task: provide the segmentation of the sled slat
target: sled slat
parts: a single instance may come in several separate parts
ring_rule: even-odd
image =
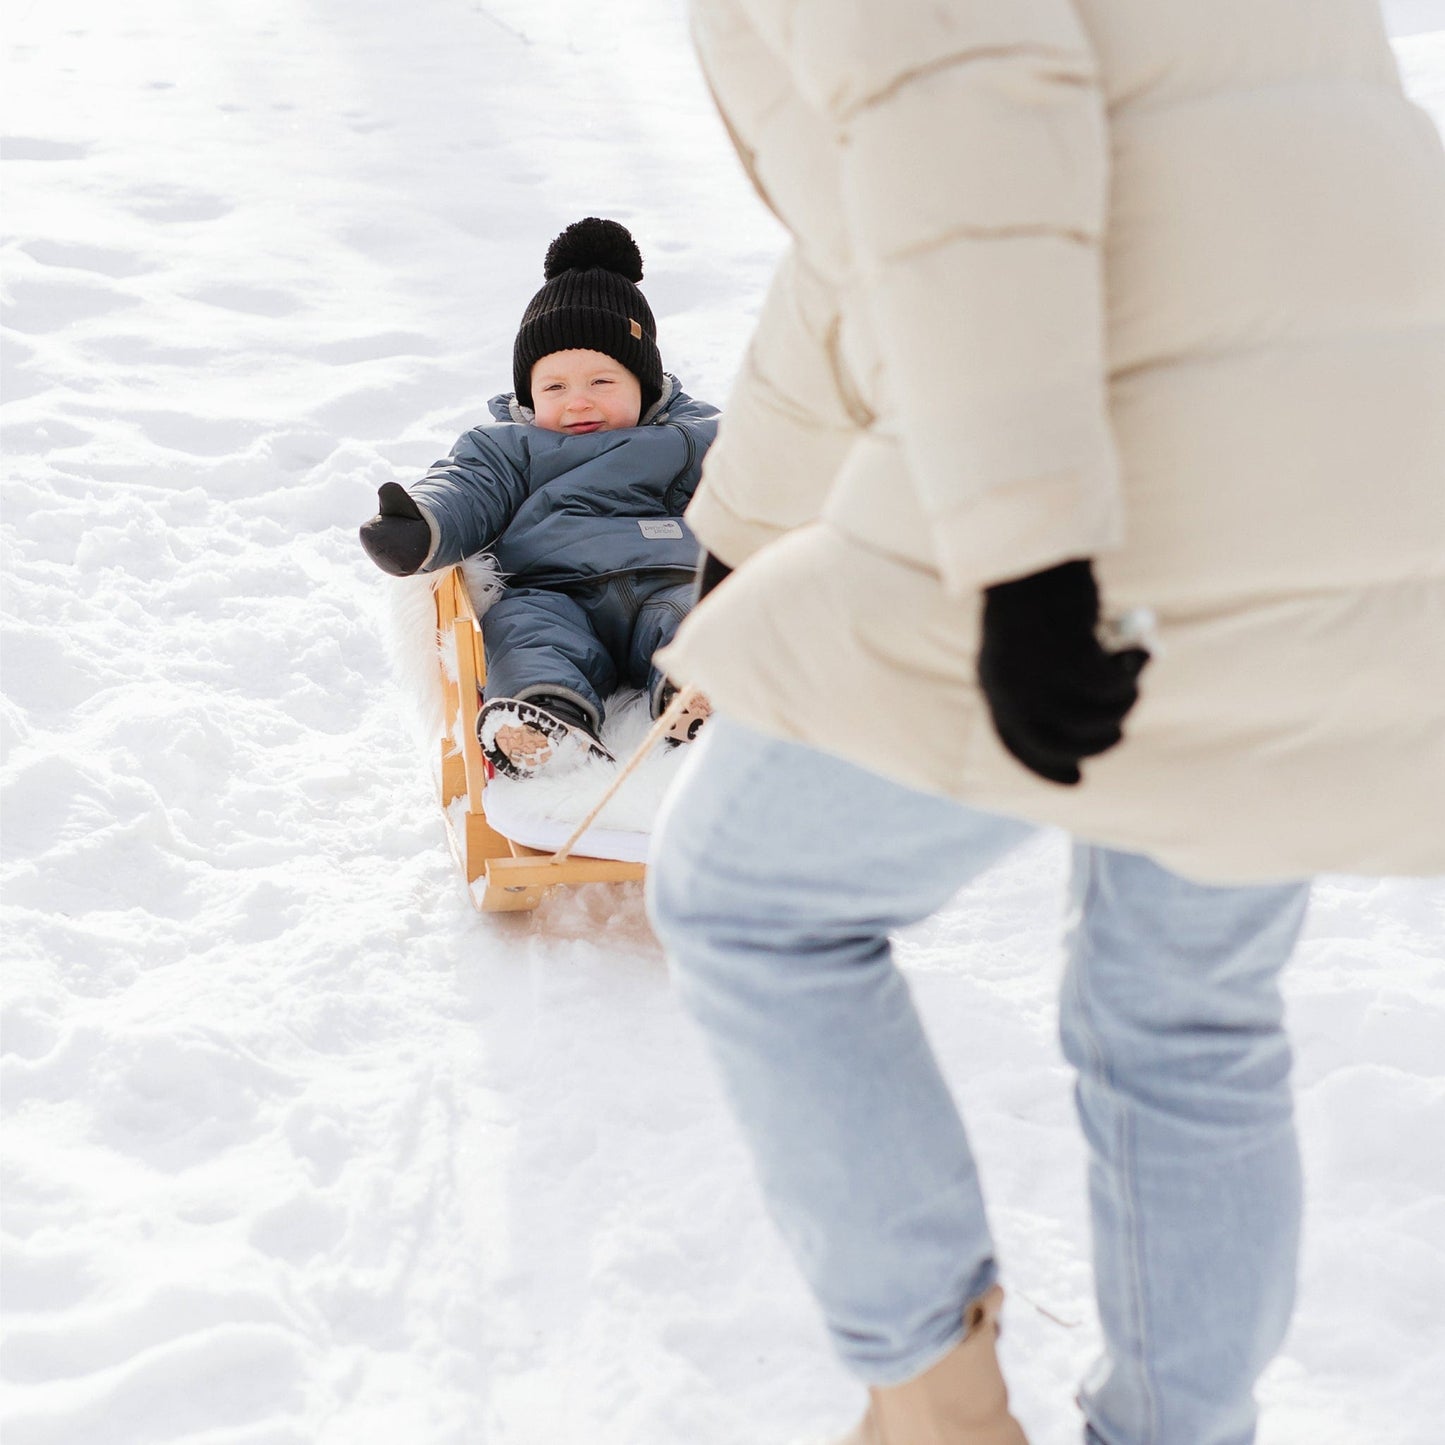
[[[483,813],[467,813],[466,818],[466,873],[469,884],[482,876],[489,861],[509,856],[510,840],[491,826]]]
[[[457,798],[466,793],[467,789],[464,757],[460,752],[454,749],[449,740],[444,739],[441,744],[441,801],[443,808],[447,807]]]
[[[489,886],[511,887],[544,886],[601,882],[621,882],[641,879],[645,874],[645,864],[617,860],[571,857],[560,862],[551,861],[551,854],[528,857],[494,858],[489,860],[485,871]]]
[[[466,586],[462,569],[458,566],[453,568],[449,574],[451,585],[452,620],[465,620],[471,624],[470,646],[475,680],[479,688],[486,682],[485,652],[482,643],[480,624]]]
[[[456,730],[464,760],[469,808],[478,812],[482,807],[482,794],[486,781],[486,769],[475,727],[475,714],[479,704],[480,692],[472,643],[472,637],[476,630],[476,622],[459,617],[453,624],[453,636],[458,668],[458,706]]]
[[[434,589],[437,610],[438,630],[443,633],[447,631],[457,614],[456,579],[454,571],[447,573]]]
[[[539,886],[506,888],[484,882],[479,907],[483,912],[512,911],[528,911],[537,909],[548,889]]]

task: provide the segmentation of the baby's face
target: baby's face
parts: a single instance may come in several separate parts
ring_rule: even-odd
[[[638,378],[608,355],[585,349],[572,349],[547,354],[533,365],[531,380],[535,424],[542,429],[571,435],[635,427],[640,419],[641,393]]]

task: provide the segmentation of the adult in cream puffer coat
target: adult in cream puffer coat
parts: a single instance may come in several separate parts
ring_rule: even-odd
[[[873,6],[817,0],[694,0],[695,36],[706,75],[757,190],[792,233],[688,519],[705,546],[737,571],[695,611],[664,660],[675,679],[700,683],[720,711],[980,808],[1052,823],[1207,881],[1255,881],[1324,871],[1445,871],[1445,160],[1431,120],[1405,100],[1373,0],[1041,0]],[[997,742],[975,678],[980,589],[1074,558],[1093,558],[1109,612],[1148,606],[1158,617],[1158,646],[1121,745],[1088,764],[1082,786],[1064,789],[1031,776]]]

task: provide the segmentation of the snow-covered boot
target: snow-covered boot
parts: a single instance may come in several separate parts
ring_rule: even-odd
[[[694,741],[711,712],[711,705],[705,696],[697,692],[664,734],[670,745],[675,746]],[[665,712],[676,697],[677,688],[669,683],[661,694],[658,707],[658,716]]]
[[[548,698],[549,708],[530,700],[499,698],[487,702],[478,713],[476,729],[484,758],[502,775],[516,780],[533,776],[544,768],[555,771],[574,766],[590,757],[615,762],[613,755],[596,739],[583,723],[560,715],[565,707]]]
[[[920,1375],[899,1385],[871,1388],[869,1408],[859,1426],[835,1445],[1027,1445],[1025,1434],[1008,1409],[1008,1395],[996,1355],[997,1319],[1004,1294],[997,1285],[969,1306],[966,1312],[967,1336],[944,1357]]]

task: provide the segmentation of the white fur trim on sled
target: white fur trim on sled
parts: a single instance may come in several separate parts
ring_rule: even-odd
[[[489,823],[507,837],[524,846],[551,853],[562,847],[573,831],[572,824],[535,816],[527,808],[527,800],[498,787],[495,781],[486,789],[485,800]],[[647,863],[651,841],[651,833],[594,827],[586,831],[572,849],[572,856],[611,859],[626,862]]]
[[[496,558],[489,553],[479,553],[463,560],[461,566],[464,579],[476,615],[479,621],[504,592],[506,579],[499,569]]]
[[[426,574],[388,580],[383,635],[393,671],[404,697],[410,702],[414,723],[422,739],[442,738],[445,722],[445,698],[437,666],[438,648],[434,591],[438,575]],[[476,615],[481,618],[503,593],[506,581],[489,554],[477,554],[460,565]],[[454,653],[450,646],[440,649],[444,664],[454,669]]]
[[[522,781],[496,776],[487,785],[483,802],[492,826],[522,844],[551,850],[559,847],[591,809],[646,736],[652,721],[645,693],[628,691],[613,696],[600,739],[621,761],[587,760],[559,773],[545,771]],[[647,842],[665,794],[687,751],[663,744],[652,750],[611,800],[574,849],[577,854],[644,861]]]

